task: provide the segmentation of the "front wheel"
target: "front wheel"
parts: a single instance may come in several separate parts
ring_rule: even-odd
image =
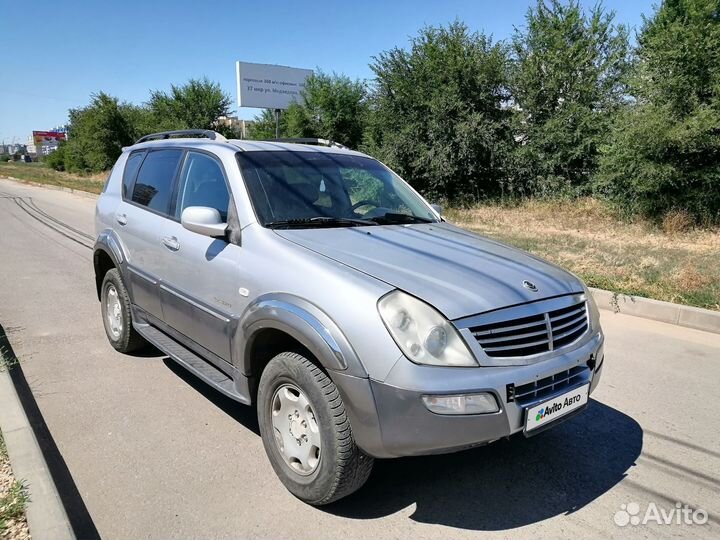
[[[311,361],[300,354],[285,352],[272,359],[261,375],[258,394],[258,419],[264,447],[276,473],[288,490],[301,500],[313,505],[325,505],[346,496],[360,488],[369,477],[374,460],[362,452],[355,443],[342,400],[337,388],[327,375]]]

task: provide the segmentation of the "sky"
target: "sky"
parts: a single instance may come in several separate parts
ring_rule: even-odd
[[[233,107],[237,109],[235,60],[284,65],[343,73],[353,78],[370,79],[373,75],[368,65],[374,55],[394,47],[405,47],[422,26],[446,24],[460,18],[473,30],[483,31],[497,40],[510,38],[515,27],[522,27],[530,0],[366,0],[362,2],[234,1],[173,0],[118,1],[57,1],[35,0],[19,11],[17,2],[0,0],[0,48],[3,58],[0,68],[0,143],[25,142],[33,130],[46,130],[66,122],[68,109],[87,105],[93,92],[104,91],[125,101],[140,104],[146,101],[151,90],[168,90],[171,84],[181,84],[192,78],[206,77],[217,82],[233,99]],[[604,0],[605,9],[615,11],[617,21],[639,30],[643,16],[652,14],[654,0]],[[250,119],[259,111],[243,108],[232,113]],[[584,6],[594,6],[595,0],[582,0]]]

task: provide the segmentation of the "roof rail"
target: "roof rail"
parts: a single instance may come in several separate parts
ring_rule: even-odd
[[[267,139],[267,142],[280,142],[302,144],[314,144],[323,146],[339,148],[349,150],[348,147],[337,142],[331,140],[319,138],[276,138],[274,139]]]
[[[221,142],[227,142],[226,138],[220,134],[212,130],[204,129],[188,129],[184,130],[177,130],[161,132],[146,135],[137,140],[135,144],[155,140],[168,139],[172,137],[177,137],[181,136],[191,138],[198,138],[202,136],[212,140],[217,140]]]

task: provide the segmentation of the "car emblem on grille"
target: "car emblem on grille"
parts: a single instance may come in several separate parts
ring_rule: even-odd
[[[533,292],[537,292],[538,290],[537,286],[533,283],[525,279],[522,283],[523,287]]]

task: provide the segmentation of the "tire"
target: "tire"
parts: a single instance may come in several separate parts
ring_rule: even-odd
[[[137,332],[132,325],[131,302],[125,286],[118,270],[114,268],[105,273],[101,289],[101,313],[104,326],[109,342],[118,352],[129,353],[145,347],[148,343]],[[110,316],[111,310],[115,317]]]
[[[285,352],[273,358],[263,371],[259,384],[257,405],[260,431],[266,452],[278,477],[291,493],[308,504],[318,506],[328,504],[344,497],[359,489],[367,480],[371,472],[374,460],[359,449],[355,443],[342,399],[336,386],[320,368],[301,354]],[[297,402],[289,407],[308,405],[310,410],[296,419],[283,405],[284,395],[292,397],[296,391],[306,399],[296,398]],[[306,461],[288,462],[288,454],[303,449],[303,444],[311,446],[310,455],[315,456]],[[294,417],[287,422],[288,428],[284,437],[292,448],[289,453],[283,450],[283,436],[277,426],[285,423],[285,416]],[[320,441],[317,452],[313,452],[315,439]],[[303,418],[310,424],[304,429],[302,425]]]

